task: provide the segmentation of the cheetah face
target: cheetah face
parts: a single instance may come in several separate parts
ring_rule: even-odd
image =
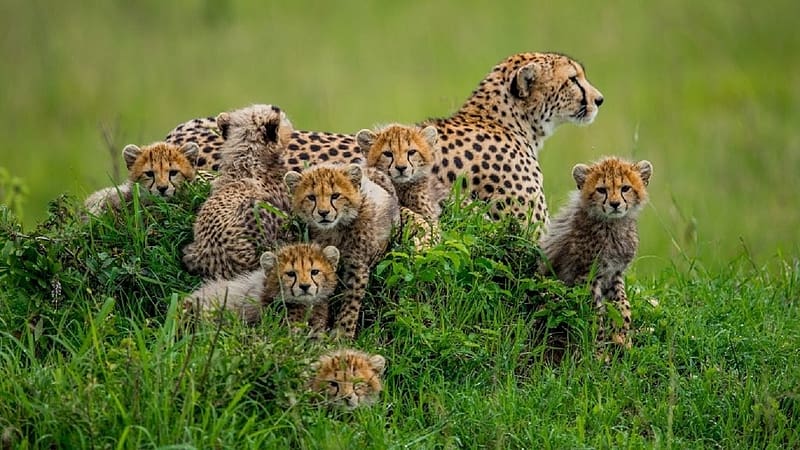
[[[281,248],[278,253],[266,252],[261,255],[260,262],[262,268],[268,275],[272,273],[278,281],[279,290],[285,302],[313,306],[323,301],[333,294],[337,283],[336,270],[340,255],[337,247],[329,246],[323,249],[313,244],[295,244]]]
[[[375,132],[368,130],[362,130],[355,136],[361,151],[366,155],[367,167],[374,167],[390,176],[393,183],[398,184],[412,183],[425,177],[429,174],[434,161],[435,146],[437,139],[437,131],[435,127],[430,126],[423,129],[398,125],[391,125]]]
[[[583,68],[580,64],[566,56],[558,54],[537,54],[529,57],[530,61],[514,72],[509,89],[513,97],[518,99],[532,122],[542,120],[545,126],[555,127],[565,122],[569,122],[581,125],[591,124],[597,115],[600,106],[604,101],[603,95],[587,79]]]
[[[292,199],[292,211],[310,226],[320,230],[331,230],[342,226],[346,226],[357,217],[361,202],[360,186],[362,177],[362,171],[360,165],[352,164],[348,166],[315,166],[306,170],[301,174],[293,171],[287,172],[284,179],[291,193]]]
[[[199,149],[195,143],[186,143],[180,148],[172,144],[156,143],[143,148],[130,144],[123,149],[123,153],[129,172],[130,180],[137,183],[146,188],[153,195],[167,197],[171,197],[184,182],[193,180],[196,175],[193,162],[197,155]]]
[[[590,167],[580,163],[573,168],[573,176],[575,180],[584,204],[591,216],[611,220],[619,219],[631,214],[635,214],[645,203],[647,199],[646,187],[649,182],[652,171],[652,164],[646,160],[633,164],[614,158],[607,158]]]
[[[374,355],[370,356],[353,350],[343,350],[321,357],[319,361],[311,365],[316,374],[311,383],[311,388],[323,395],[331,404],[349,409],[354,409],[359,406],[366,406],[374,403],[378,400],[382,387],[381,377],[385,368],[385,359],[380,355]]]

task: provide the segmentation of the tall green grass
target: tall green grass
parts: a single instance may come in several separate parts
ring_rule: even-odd
[[[145,208],[136,199],[128,208],[84,222],[73,198],[58,199],[38,228],[26,232],[6,209],[0,209],[0,390],[0,428],[4,446],[15,448],[453,448],[793,448],[800,445],[800,353],[800,264],[790,259],[771,271],[743,257],[714,272],[699,264],[687,271],[676,265],[652,277],[628,277],[635,331],[633,348],[605,363],[596,358],[593,342],[596,328],[586,286],[569,289],[557,282],[531,275],[539,253],[514,222],[486,223],[482,208],[449,206],[443,219],[443,243],[426,253],[416,254],[401,242],[376,269],[365,303],[361,334],[351,346],[383,354],[388,359],[384,395],[378,405],[349,413],[326,407],[304,389],[309,363],[326,350],[342,344],[289,332],[275,313],[267,311],[261,323],[251,328],[234,320],[194,323],[179,312],[180,298],[200,282],[180,269],[179,249],[191,239],[191,219],[208,192],[207,184],[196,183],[169,202],[158,198]]]
[[[62,2],[9,0],[0,4],[0,55],[6,63],[0,74],[0,120],[5,124],[0,165],[24,182],[29,192],[23,206],[26,229],[44,218],[47,202],[66,190],[80,197],[110,182],[122,145],[160,140],[176,123],[255,102],[280,104],[299,128],[350,132],[385,121],[411,122],[455,111],[494,63],[518,51],[562,51],[584,62],[590,79],[608,99],[594,125],[584,128],[565,126],[545,144],[541,157],[551,209],[557,210],[571,188],[570,166],[611,154],[653,161],[652,205],[642,217],[642,249],[634,270],[650,276],[677,262],[688,268],[695,260],[717,269],[733,258],[746,253],[760,263],[780,264],[776,254],[798,255],[798,248],[796,193],[800,188],[800,139],[794,128],[800,120],[800,83],[798,79],[800,40],[794,20],[800,10],[795,1],[779,0],[755,7],[749,2],[639,1],[535,3],[457,1],[365,4],[361,2],[239,2],[221,1],[76,4]]]

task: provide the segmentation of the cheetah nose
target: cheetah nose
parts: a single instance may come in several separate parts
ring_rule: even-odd
[[[620,202],[618,201],[611,201],[613,202],[609,202],[610,206],[612,207],[616,210],[620,206]]]
[[[324,218],[327,217],[330,211],[326,210],[318,210],[318,214],[322,217]]]
[[[160,186],[156,188],[160,193],[160,194],[164,195],[166,192],[168,188],[168,186]]]
[[[595,103],[598,107],[602,105],[604,101],[604,98],[601,96],[600,96],[595,99]]]
[[[308,293],[311,286],[310,284],[300,284],[299,287],[304,293]]]
[[[408,166],[395,166],[395,167],[400,174],[402,174],[406,171],[407,167]]]

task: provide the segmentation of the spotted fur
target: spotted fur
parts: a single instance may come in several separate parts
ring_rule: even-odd
[[[606,158],[590,166],[579,164],[574,167],[572,173],[578,189],[573,192],[569,202],[553,220],[550,228],[539,242],[547,262],[542,267],[543,272],[552,273],[570,286],[591,280],[593,301],[600,317],[600,329],[598,340],[605,342],[603,319],[605,313],[604,298],[614,301],[623,318],[623,326],[612,335],[612,342],[630,347],[629,333],[631,321],[630,305],[625,291],[624,272],[635,256],[638,246],[637,216],[647,199],[647,187],[652,174],[652,164],[647,161],[631,163],[615,158]],[[588,279],[593,273],[593,279]]]
[[[164,141],[170,143],[177,145],[182,145],[188,143],[193,143],[197,145],[199,149],[197,157],[194,162],[197,169],[200,170],[218,172],[220,168],[222,156],[221,150],[225,140],[217,124],[215,117],[209,117],[194,119],[179,125],[169,132]]]
[[[565,55],[553,53],[519,53],[506,58],[490,71],[459,110],[448,118],[423,120],[420,126],[434,126],[438,132],[438,153],[432,172],[449,190],[459,176],[464,176],[464,188],[474,198],[493,202],[492,217],[511,214],[521,219],[547,222],[548,214],[538,153],[547,137],[551,136],[559,125],[567,122],[583,125],[593,123],[604,97],[587,79],[582,65]],[[353,135],[304,131],[295,131],[287,146],[286,164],[289,169],[300,170],[307,165],[329,162],[361,162],[363,158]],[[195,124],[191,122],[179,126],[171,135],[182,134],[184,140],[204,135],[213,124],[203,121]]]
[[[230,280],[219,279],[207,281],[184,301],[185,310],[214,311],[222,307],[235,312],[247,323],[254,323],[260,320],[263,307],[275,302],[281,302],[286,304],[288,323],[297,323],[308,322],[314,331],[322,331],[327,327],[328,317],[328,300],[335,290],[337,282],[336,271],[339,259],[339,251],[334,247],[330,246],[323,248],[317,244],[288,244],[275,252],[264,252],[260,258],[261,268],[238,276]]]
[[[441,182],[430,173],[435,159],[437,132],[433,126],[422,128],[393,124],[375,130],[361,129],[356,137],[360,150],[365,156],[367,167],[373,167],[385,173],[390,177],[402,207],[401,220],[404,233],[411,239],[417,250],[425,250],[440,240],[439,219],[442,204],[449,193]]]
[[[367,406],[378,402],[382,388],[382,378],[386,365],[386,361],[384,357],[378,354],[372,355],[356,350],[348,349],[341,349],[322,356],[310,366],[314,374],[310,384],[312,390],[324,396],[331,404],[351,409],[361,406]]]
[[[198,148],[194,143],[187,143],[179,146],[163,142],[158,142],[140,148],[133,144],[127,145],[122,152],[129,173],[127,182],[117,186],[105,188],[95,192],[85,200],[84,205],[89,213],[96,215],[108,208],[119,209],[123,202],[129,202],[133,197],[132,185],[137,184],[143,188],[143,193],[148,193],[155,196],[170,197],[187,181],[192,181],[195,177],[194,161],[197,156]]]
[[[284,171],[283,158],[286,140],[292,129],[282,110],[270,105],[255,105],[228,113],[221,113],[216,120],[226,140],[221,150],[220,176],[213,181],[211,194],[201,207],[194,224],[194,241],[185,247],[183,260],[188,269],[207,278],[228,278],[257,268],[260,253],[292,238],[283,229],[283,217],[290,209],[288,191],[281,180]]]
[[[437,135],[436,128],[431,126],[422,128],[399,125],[390,125],[374,131],[366,129],[359,131],[357,139],[360,150],[366,157],[366,166],[374,167],[389,175],[397,192],[400,204],[432,220],[437,220],[441,214],[441,204],[446,198],[448,193],[441,182],[430,174],[435,160]]]
[[[399,208],[396,196],[381,186],[386,186],[391,190],[391,183],[387,176],[379,171],[352,164],[345,166],[320,165],[311,167],[300,173],[292,171],[287,172],[284,179],[291,192],[293,213],[309,226],[309,235],[311,240],[320,244],[336,246],[341,253],[340,274],[342,298],[334,323],[337,332],[348,338],[354,337],[361,303],[365,293],[371,269],[385,254],[395,227],[399,224]],[[385,179],[379,184],[372,179]]]

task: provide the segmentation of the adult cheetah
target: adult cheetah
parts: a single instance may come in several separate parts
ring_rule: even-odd
[[[475,198],[494,202],[491,215],[495,218],[510,213],[523,220],[548,221],[548,212],[543,189],[543,179],[538,160],[538,153],[546,138],[552,135],[558,126],[567,122],[583,125],[592,124],[604,99],[600,91],[587,81],[583,66],[568,56],[556,53],[519,53],[504,59],[489,72],[459,110],[449,117],[424,120],[418,126],[435,126],[439,135],[437,158],[431,171],[449,188],[459,176],[464,176],[464,188]],[[359,162],[363,159],[354,135],[306,131],[294,131],[288,144],[285,161],[287,169],[300,170],[307,165],[328,162]],[[198,159],[198,169],[213,169],[214,161],[218,160],[219,137],[212,120],[196,119],[180,125],[167,135],[166,141],[178,144],[195,141],[202,149]]]

